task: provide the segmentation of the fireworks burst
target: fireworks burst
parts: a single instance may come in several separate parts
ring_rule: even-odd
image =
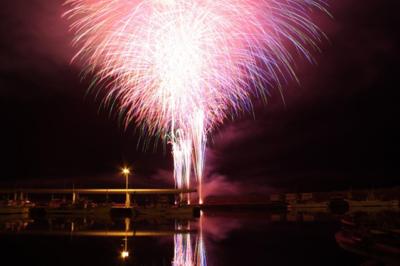
[[[323,0],[132,0],[66,0],[70,8],[64,15],[72,21],[71,28],[76,35],[73,43],[80,48],[74,59],[84,60],[88,72],[95,73],[95,84],[107,90],[106,102],[116,103],[127,124],[133,121],[140,126],[146,136],[159,136],[172,144],[175,182],[178,187],[190,187],[192,173],[198,179],[201,202],[201,183],[204,165],[204,153],[207,135],[227,118],[231,118],[244,111],[252,111],[251,98],[265,98],[269,88],[281,88],[288,79],[297,79],[293,67],[292,51],[295,51],[311,61],[311,51],[317,49],[317,45],[323,35],[312,21],[310,13],[316,10],[326,12]]]

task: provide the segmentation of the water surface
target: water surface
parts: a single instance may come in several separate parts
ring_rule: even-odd
[[[399,213],[379,211],[352,213],[337,215],[321,212],[270,213],[265,211],[249,212],[206,212],[199,218],[187,219],[140,218],[136,219],[59,216],[35,218],[27,216],[0,216],[1,257],[3,262],[13,262],[8,265],[38,265],[42,266],[85,265],[125,265],[162,266],[166,265],[183,266],[208,265],[223,266],[278,265],[399,265],[400,248]]]

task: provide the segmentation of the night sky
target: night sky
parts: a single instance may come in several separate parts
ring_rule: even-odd
[[[400,185],[397,149],[394,145],[396,138],[398,98],[393,95],[398,86],[398,43],[396,39],[398,31],[398,8],[393,0],[331,0],[329,9],[335,18],[321,18],[319,24],[329,38],[321,44],[321,53],[314,54],[318,64],[312,65],[299,60],[296,67],[301,84],[291,83],[284,91],[284,103],[278,91],[272,90],[267,106],[256,104],[255,115],[244,115],[234,122],[229,121],[212,135],[208,150],[206,171],[209,193],[261,193],[278,190],[294,191],[366,188]],[[132,181],[133,186],[168,186],[172,179],[172,160],[169,147],[160,146],[143,152],[133,125],[125,130],[119,118],[101,106],[101,98],[86,92],[91,78],[81,79],[79,63],[69,63],[75,51],[71,46],[72,35],[68,30],[68,23],[60,16],[66,9],[60,0],[2,0],[0,6],[0,72],[1,162],[0,183],[4,186],[72,186],[114,186],[123,184],[122,178],[118,178],[119,167],[124,164],[133,165],[135,177]]]

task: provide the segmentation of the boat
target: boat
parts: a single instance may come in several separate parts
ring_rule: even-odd
[[[329,206],[329,202],[325,201],[315,201],[312,193],[303,193],[300,195],[300,199],[295,198],[295,199],[288,202],[288,209],[305,210],[316,210],[321,211],[328,210]]]
[[[373,192],[370,192],[365,200],[354,200],[352,197],[351,193],[349,194],[348,199],[344,199],[348,204],[350,208],[350,209],[359,208],[399,208],[399,201],[397,200],[385,200],[377,199],[374,194]]]
[[[157,217],[155,216],[162,217],[176,217],[174,218],[185,217],[191,218],[199,216],[196,214],[198,213],[200,209],[198,206],[192,205],[174,205],[172,206],[139,206],[134,208],[138,216]]]
[[[374,261],[373,265],[397,265],[400,258],[400,237],[399,239],[400,218],[399,213],[395,211],[386,211],[378,214],[372,215],[364,213],[353,213],[345,216],[341,219],[342,229],[335,234],[336,241],[339,246],[345,250],[373,260]]]
[[[44,212],[48,215],[96,215],[109,214],[111,209],[111,205],[106,204],[100,205],[94,203],[86,200],[79,201],[75,203],[68,203],[63,201],[57,200],[52,200],[47,207],[44,207]]]
[[[24,201],[20,201],[10,200],[0,204],[0,215],[20,214],[27,214],[29,213],[29,209],[35,205],[28,200]]]
[[[25,214],[29,213],[29,207],[19,206],[1,206],[0,209],[0,213],[1,215],[18,214]]]
[[[327,209],[329,206],[328,202],[324,201],[325,202],[297,202],[289,203],[288,208],[302,209]]]
[[[350,208],[357,207],[392,207],[394,208],[399,207],[399,201],[397,200],[381,201],[383,200],[366,200],[362,201],[352,200],[344,200],[349,204]]]

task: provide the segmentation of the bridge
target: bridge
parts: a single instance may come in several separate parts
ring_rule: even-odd
[[[0,235],[14,234],[23,235],[29,235],[52,236],[70,236],[93,237],[150,237],[169,236],[173,236],[179,234],[193,234],[197,232],[196,230],[183,229],[175,230],[137,230],[127,231],[119,230],[121,231],[98,230],[86,230],[78,231],[70,230],[24,230],[16,232],[12,231],[0,231]]]
[[[21,188],[17,189],[0,189],[0,194],[12,194],[16,193],[33,194],[70,194],[74,193],[83,194],[127,194],[125,193],[134,194],[155,194],[162,195],[175,194],[175,195],[183,193],[192,193],[196,192],[196,189],[128,189],[94,188],[81,188],[77,189],[73,188],[69,189],[50,189],[44,188],[46,189],[30,188]]]
[[[61,189],[39,188],[16,188],[12,189],[0,189],[0,194],[13,194],[16,201],[19,195],[19,200],[24,200],[24,195],[31,194],[68,194],[72,195],[72,202],[75,203],[78,198],[78,196],[82,194],[86,195],[91,194],[101,194],[105,195],[114,194],[125,194],[126,197],[125,204],[128,208],[130,205],[130,194],[137,195],[180,195],[190,193],[194,193],[198,190],[194,189],[126,189],[104,188],[79,188]]]

